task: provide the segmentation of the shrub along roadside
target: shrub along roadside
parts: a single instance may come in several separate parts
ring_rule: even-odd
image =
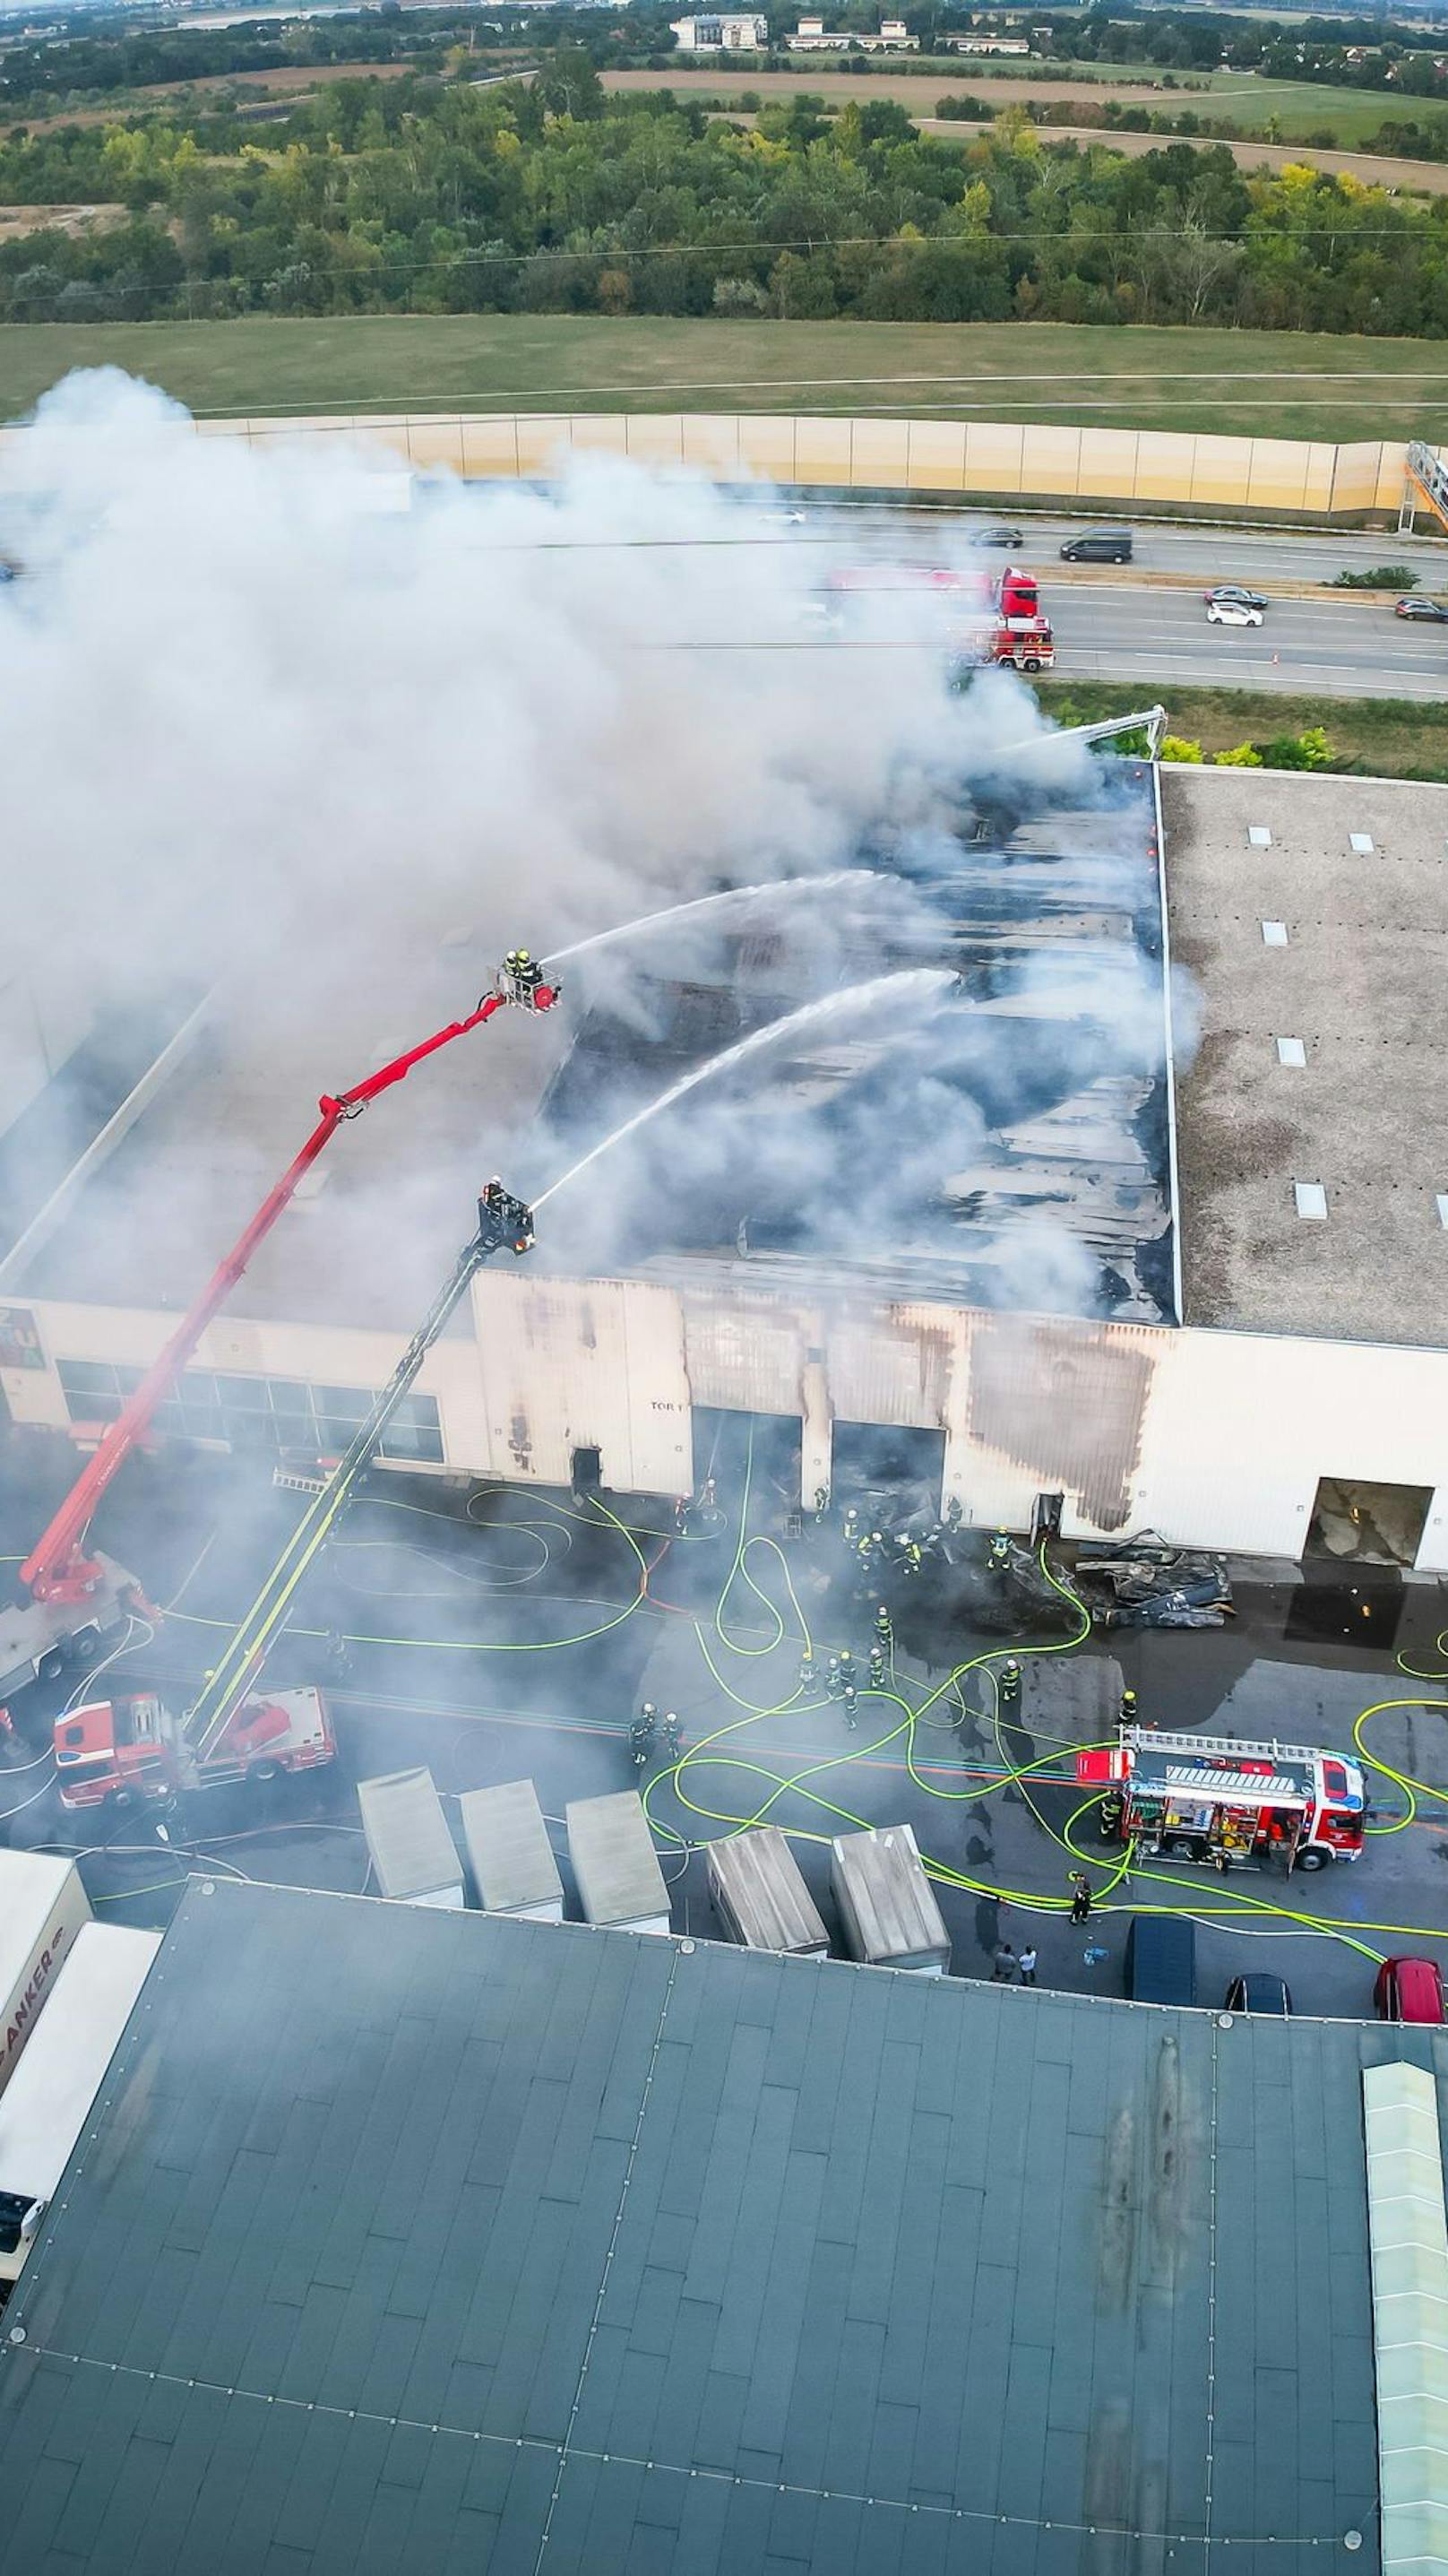
[[[1448,702],[1334,698],[1326,709],[1319,697],[1182,687],[1167,692],[1170,732],[1182,746],[1199,748],[1203,761],[1234,766],[1327,767],[1364,774],[1448,783]],[[1049,716],[1063,724],[1092,722],[1141,707],[1154,694],[1146,684],[1063,680],[1036,683],[1036,692]],[[1330,736],[1325,757],[1311,757],[1302,747],[1315,737],[1314,749]]]

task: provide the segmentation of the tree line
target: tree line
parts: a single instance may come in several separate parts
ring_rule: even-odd
[[[747,127],[664,93],[605,96],[587,56],[564,48],[535,81],[480,88],[417,77],[339,82],[267,130],[265,146],[231,114],[51,130],[0,145],[0,203],[109,203],[122,220],[79,236],[40,231],[0,245],[0,316],[19,321],[412,311],[530,311],[963,321],[1027,318],[1093,323],[1214,324],[1387,335],[1448,336],[1448,198],[1416,200],[1301,167],[1247,179],[1224,149],[1171,143],[1130,160],[1102,145],[1047,144],[1018,110],[968,142],[919,133],[894,103],[852,100],[834,116],[806,98],[765,105]]]

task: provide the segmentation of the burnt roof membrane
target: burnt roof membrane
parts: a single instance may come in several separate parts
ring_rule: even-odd
[[[640,947],[622,987],[595,971],[574,983],[579,1030],[544,1099],[544,1169],[560,1171],[685,1073],[825,993],[924,966],[946,969],[955,979],[934,1006],[874,1009],[813,1024],[695,1090],[612,1152],[550,1207],[545,1259],[556,1268],[629,1271],[747,1256],[753,1273],[799,1287],[827,1278],[893,1296],[1168,1322],[1175,1319],[1162,917],[1151,776],[1144,764],[1120,762],[1102,782],[1097,800],[962,811],[953,829],[861,852],[857,881],[782,910],[777,925],[692,943],[687,961]]]

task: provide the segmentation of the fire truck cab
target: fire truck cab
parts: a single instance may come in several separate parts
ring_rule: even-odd
[[[1307,1870],[1362,1857],[1366,1806],[1362,1770],[1338,1754],[1307,1747],[1126,1727],[1117,1746],[1077,1754],[1077,1782],[1104,1790],[1100,1817],[1103,1837],[1130,1843],[1153,1857],[1218,1867],[1283,1865]]]
[[[203,1760],[196,1757],[172,1712],[155,1695],[141,1694],[88,1703],[56,1719],[54,1748],[61,1805],[69,1811],[107,1805],[119,1808],[169,1803],[180,1790],[246,1779],[260,1781],[329,1762],[335,1756],[335,1741],[322,1695],[311,1687],[256,1694],[244,1700]]]

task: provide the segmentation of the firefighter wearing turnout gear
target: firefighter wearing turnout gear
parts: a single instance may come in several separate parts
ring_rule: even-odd
[[[882,1603],[877,1606],[874,1621],[875,1638],[879,1647],[887,1653],[893,1645],[894,1634],[892,1616],[887,1606]]]
[[[868,1662],[869,1672],[869,1685],[872,1690],[878,1690],[883,1687],[886,1675],[886,1660],[884,1651],[878,1643],[870,1646]]]
[[[1002,1708],[1013,1707],[1018,1704],[1021,1692],[1022,1674],[1020,1663],[1013,1657],[1008,1657],[1001,1667],[999,1679],[999,1700]]]
[[[509,952],[504,962],[504,973],[512,989],[514,998],[525,1003],[534,998],[543,982],[543,969],[526,948],[518,948]]]
[[[631,1721],[629,1732],[630,1750],[635,1766],[642,1769],[647,1763],[653,1750],[657,1720],[655,1704],[645,1703],[639,1715]]]

